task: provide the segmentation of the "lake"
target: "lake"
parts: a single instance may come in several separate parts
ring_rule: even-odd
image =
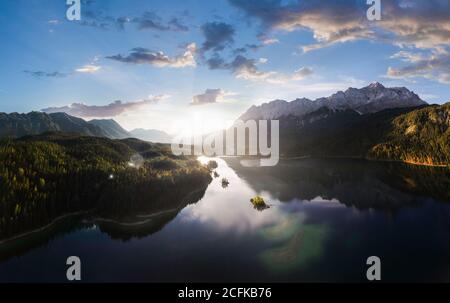
[[[136,214],[136,221],[124,224],[103,218],[94,218],[81,214],[61,219],[49,228],[0,245],[0,282],[41,282],[66,281],[66,259],[70,256],[79,256],[82,264],[82,278],[83,282],[148,281],[191,282],[195,281],[268,282],[295,281],[366,281],[366,261],[369,256],[378,256],[381,260],[382,281],[450,281],[450,173],[448,169],[413,166],[395,163],[380,163],[354,160],[328,159],[281,160],[277,167],[259,167],[243,166],[237,158],[216,159],[219,165],[216,171],[220,176],[213,179],[207,189],[186,205],[147,214]],[[256,195],[262,196],[270,208],[257,211],[249,201]],[[228,178],[229,186],[222,186],[222,177]]]

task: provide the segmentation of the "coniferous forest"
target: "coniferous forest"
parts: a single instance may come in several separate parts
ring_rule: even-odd
[[[450,102],[442,105],[436,105],[414,108],[402,108],[390,109],[371,114],[361,115],[352,110],[336,111],[323,108],[300,119],[295,117],[285,117],[280,123],[280,153],[285,156],[339,157],[346,158],[361,158],[375,160],[404,162],[425,165],[446,166],[450,165]]]
[[[7,238],[48,224],[57,217],[72,213],[87,211],[111,218],[126,218],[130,213],[156,210],[165,204],[172,206],[190,193],[206,188],[211,179],[209,169],[193,158],[176,157],[171,154],[169,146],[144,142],[136,139],[112,140],[105,138],[81,136],[76,134],[49,133],[41,135],[24,137],[20,139],[2,139],[0,146],[0,229],[0,238]]]

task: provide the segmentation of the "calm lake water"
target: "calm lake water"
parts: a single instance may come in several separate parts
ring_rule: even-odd
[[[86,282],[95,281],[275,281],[365,281],[368,256],[381,257],[383,281],[450,281],[450,227],[449,170],[405,165],[343,160],[284,160],[275,168],[242,167],[237,158],[217,159],[219,166],[217,171],[220,176],[214,179],[198,202],[182,207],[151,214],[139,214],[134,224],[122,225],[113,222],[77,217],[63,219],[49,229],[12,242],[0,245],[0,281],[65,281],[66,267],[65,263],[68,256],[80,256],[82,264],[82,280]],[[271,207],[261,211],[255,210],[249,200],[259,193]],[[222,177],[228,178],[229,187],[222,187]]]

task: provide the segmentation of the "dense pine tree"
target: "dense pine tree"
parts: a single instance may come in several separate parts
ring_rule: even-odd
[[[165,145],[148,143],[132,139],[120,140],[56,133],[13,139],[0,140],[0,238],[8,237],[24,231],[44,225],[60,215],[85,210],[95,211],[117,217],[124,217],[131,211],[156,208],[158,204],[171,199],[178,199],[188,192],[204,187],[211,181],[210,170],[194,159],[185,157],[173,157]],[[139,153],[146,155],[141,167],[130,165],[131,156]]]

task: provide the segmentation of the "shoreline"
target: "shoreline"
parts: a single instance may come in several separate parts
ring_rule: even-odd
[[[45,231],[45,230],[50,228],[57,223],[62,220],[74,216],[86,214],[92,211],[92,210],[88,211],[80,211],[67,214],[61,215],[57,217],[50,222],[44,226],[28,231],[12,237],[1,240],[0,241],[0,245],[3,245],[9,242],[15,241],[33,234]]]
[[[309,156],[300,156],[284,157],[280,157],[280,160],[290,160],[313,159],[340,159],[359,160],[363,160],[373,162],[380,162],[389,163],[387,162],[395,163],[410,164],[408,165],[423,166],[432,167],[449,168],[450,164],[430,164],[410,161],[379,159],[375,159],[363,157],[341,156],[311,156],[307,155]]]
[[[74,216],[83,215],[88,214],[95,211],[95,209],[85,211],[79,211],[61,215],[55,218],[50,222],[44,226],[28,231],[22,233],[2,240],[0,240],[0,246],[26,237],[36,233],[40,233],[52,227],[60,221]],[[136,218],[143,218],[143,220],[136,222],[132,222],[120,221],[116,219],[111,219],[99,217],[94,218],[88,221],[92,223],[99,222],[104,222],[116,224],[122,226],[138,226],[147,223],[157,216],[170,213],[180,209],[178,208],[171,208],[173,209],[166,210],[151,214],[136,215]],[[200,188],[189,193],[186,197],[188,197],[193,194],[197,193],[202,190]]]
[[[284,156],[280,157],[280,160],[292,160],[315,159],[340,159],[357,160],[375,162],[388,163],[388,162],[419,166],[446,168],[450,168],[450,165],[440,164],[433,164],[419,163],[410,161],[392,160],[373,159],[362,157],[340,156],[312,156],[309,155],[305,156],[294,156],[288,157]],[[87,211],[81,211],[73,212],[68,214],[60,215],[44,226],[22,233],[6,239],[0,240],[0,246],[19,239],[24,238],[33,234],[42,232],[52,227],[60,221],[74,216],[87,214],[96,210],[89,210]],[[160,212],[153,214],[145,215],[137,215],[136,218],[143,218],[142,221],[130,223],[125,221],[121,222],[117,220],[99,217],[89,220],[92,222],[107,222],[125,226],[134,226],[144,224],[151,220],[154,217],[166,213],[173,212],[176,208]],[[189,192],[188,196],[200,191],[200,189]]]

